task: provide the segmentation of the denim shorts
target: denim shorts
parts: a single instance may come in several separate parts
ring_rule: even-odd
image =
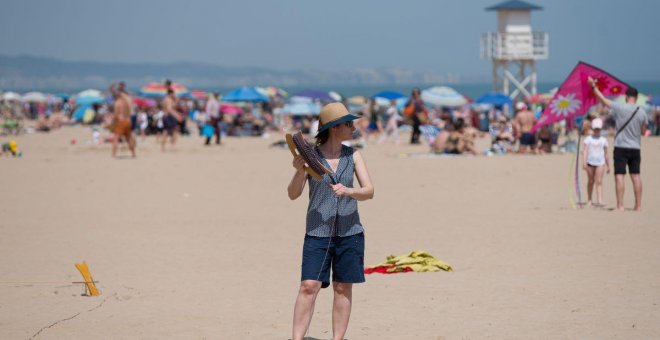
[[[317,237],[306,235],[304,240],[302,261],[301,280],[313,280],[322,282],[322,288],[328,287],[330,283],[330,270],[332,267],[332,281],[343,283],[360,283],[365,282],[364,269],[364,249],[365,245],[364,232],[359,234],[343,237]]]

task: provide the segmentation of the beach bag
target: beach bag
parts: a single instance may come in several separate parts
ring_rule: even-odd
[[[203,127],[202,131],[202,135],[207,138],[211,138],[214,134],[215,133],[215,129],[212,125],[208,124],[205,124]]]
[[[415,107],[412,101],[411,101],[405,106],[403,111],[405,116],[411,117],[414,113]]]

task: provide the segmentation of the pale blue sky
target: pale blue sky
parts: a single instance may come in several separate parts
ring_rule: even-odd
[[[383,67],[397,67],[419,71],[452,72],[468,77],[490,78],[490,62],[479,58],[480,32],[496,31],[496,14],[483,9],[502,1],[494,0],[363,0],[315,1],[311,0],[235,1],[213,0],[108,1],[90,0],[2,0],[0,15],[0,54],[29,54],[71,60],[142,62],[198,61],[227,66],[257,66],[278,69],[321,69],[328,70]],[[532,14],[532,29],[550,33],[550,60],[538,62],[540,81],[562,80],[578,60],[584,60],[629,80],[660,80],[660,29],[657,22],[660,11],[660,0],[538,0],[529,2],[545,8]]]

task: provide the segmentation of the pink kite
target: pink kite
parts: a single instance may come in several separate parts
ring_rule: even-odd
[[[548,125],[565,119],[569,119],[586,114],[591,107],[597,103],[597,99],[594,94],[588,82],[589,77],[596,79],[598,88],[604,96],[618,96],[626,92],[628,85],[606,72],[589,64],[583,62],[579,62],[550,101],[537,122],[531,132],[533,133],[542,126]]]

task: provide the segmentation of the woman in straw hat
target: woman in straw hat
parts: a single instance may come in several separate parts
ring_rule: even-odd
[[[305,162],[300,155],[294,158],[293,165],[295,172],[288,186],[288,197],[293,200],[299,198],[307,181],[310,187],[303,252],[301,283],[294,310],[293,331],[293,340],[303,339],[309,327],[317,294],[321,288],[329,287],[331,267],[334,296],[332,317],[333,323],[333,339],[342,339],[347,329],[351,310],[353,283],[364,283],[364,235],[357,208],[357,202],[373,198],[374,190],[366,165],[359,151],[343,145],[342,142],[351,139],[354,130],[353,121],[361,117],[350,114],[342,103],[332,103],[323,107],[320,113],[319,129],[314,150],[322,161],[325,167],[332,170],[333,176],[325,174],[321,180],[317,180],[307,175],[304,169]],[[358,180],[360,187],[353,187],[354,173]]]

